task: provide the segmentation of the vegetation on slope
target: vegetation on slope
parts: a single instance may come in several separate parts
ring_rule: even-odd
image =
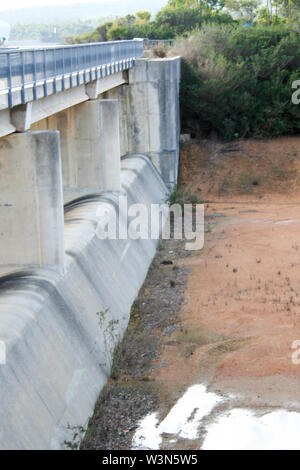
[[[196,132],[208,135],[213,132],[228,140],[239,137],[260,136],[273,136],[298,133],[300,129],[300,108],[292,103],[292,83],[300,77],[300,33],[296,28],[259,26],[250,28],[206,26],[200,31],[177,43],[173,52],[180,54],[183,58],[181,90],[181,108],[183,124]]]
[[[266,3],[259,0],[169,0],[167,5],[158,12],[152,21],[149,12],[143,11],[104,23],[91,33],[76,37],[68,38],[69,42],[101,41],[142,37],[153,39],[175,39],[175,44],[171,52],[159,48],[155,51],[161,58],[166,54],[180,54],[183,59],[181,93],[181,103],[182,121],[184,128],[201,135],[216,134],[227,140],[241,137],[260,136],[273,136],[298,133],[300,128],[299,107],[292,103],[292,83],[300,78],[300,0],[270,0]]]

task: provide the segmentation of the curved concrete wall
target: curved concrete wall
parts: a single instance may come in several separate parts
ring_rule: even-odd
[[[6,343],[6,365],[0,365],[0,449],[58,449],[62,447],[64,440],[69,440],[74,432],[68,426],[85,425],[93,410],[95,402],[110,373],[113,349],[127,327],[131,306],[144,280],[151,261],[155,253],[157,240],[100,240],[95,232],[99,219],[99,210],[103,206],[111,208],[117,203],[117,193],[106,193],[79,199],[65,207],[65,232],[66,266],[65,273],[60,275],[50,270],[38,270],[27,272],[19,272],[0,279],[0,340]],[[165,199],[167,191],[162,179],[148,158],[137,155],[123,158],[122,163],[122,190],[128,195],[128,204],[139,203],[160,203]]]

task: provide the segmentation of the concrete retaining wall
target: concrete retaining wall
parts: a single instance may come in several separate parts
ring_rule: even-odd
[[[64,440],[71,440],[73,432],[67,427],[85,425],[92,412],[97,398],[109,375],[113,349],[119,338],[123,335],[129,319],[130,308],[144,280],[151,261],[155,253],[157,240],[100,240],[95,232],[99,219],[98,212],[102,205],[112,209],[117,200],[117,193],[106,193],[102,195],[91,195],[76,201],[65,208],[65,233],[66,267],[64,275],[42,269],[13,274],[1,279],[0,288],[0,340],[6,343],[6,365],[0,365],[0,449],[57,449],[62,447]],[[129,203],[159,203],[166,198],[166,188],[158,172],[146,157],[134,156],[122,160],[122,191],[126,192]]]
[[[129,83],[105,92],[105,97],[118,99],[119,103],[121,150],[122,155],[134,152],[140,152],[149,156],[159,171],[165,183],[171,188],[177,184],[179,160],[179,142],[180,128],[179,105],[179,96],[181,65],[181,57],[158,59],[136,59],[134,68],[129,71]]]

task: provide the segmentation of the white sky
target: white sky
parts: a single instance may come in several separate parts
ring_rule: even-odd
[[[20,8],[27,7],[41,6],[70,4],[79,3],[83,4],[84,3],[101,3],[105,1],[116,1],[114,0],[11,0],[5,5],[4,3],[0,4],[0,11]]]

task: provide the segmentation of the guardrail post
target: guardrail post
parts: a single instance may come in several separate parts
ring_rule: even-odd
[[[20,54],[21,68],[21,100],[22,104],[25,104],[26,101],[25,96],[25,73],[24,58],[24,54],[21,50]]]
[[[53,93],[55,94],[57,90],[56,77],[57,66],[56,63],[56,49],[53,49],[53,66],[54,70],[53,87]]]
[[[77,86],[81,85],[80,84],[80,80],[79,67],[79,50],[77,47],[76,51],[76,55],[77,71],[76,77],[77,81]]]
[[[47,81],[47,71],[46,62],[47,54],[46,56],[46,51],[44,48],[43,53],[43,64],[44,82],[44,97],[46,97],[48,96]]]
[[[12,78],[11,61],[10,54],[7,54],[7,58],[8,76],[7,78],[8,82],[8,104],[10,108],[13,106],[12,93]]]
[[[62,48],[62,91],[66,90],[65,89],[65,63],[64,52],[64,48]]]
[[[36,55],[35,50],[32,51],[33,63],[33,99],[36,100],[37,98],[37,94],[36,75]]]
[[[70,51],[70,88],[73,88],[73,72],[72,74],[73,70],[72,66],[73,64],[73,55],[72,50],[73,52],[73,48],[71,48]]]

